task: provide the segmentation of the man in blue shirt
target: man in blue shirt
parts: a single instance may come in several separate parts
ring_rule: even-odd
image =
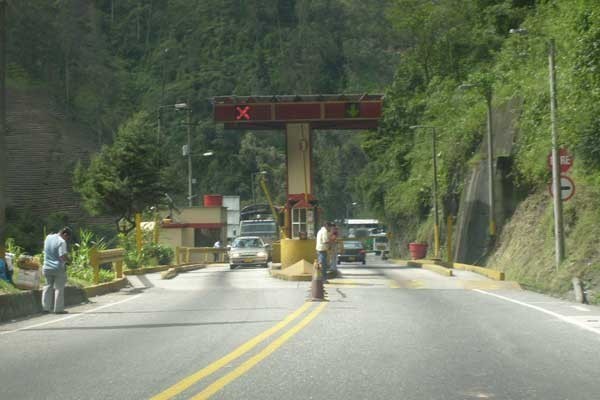
[[[58,233],[48,235],[45,240],[44,245],[44,257],[43,272],[46,282],[43,289],[42,296],[42,309],[46,313],[53,311],[57,314],[64,314],[68,312],[64,310],[64,291],[67,279],[66,270],[66,262],[68,259],[67,241],[72,237],[72,232],[69,227],[65,227]]]

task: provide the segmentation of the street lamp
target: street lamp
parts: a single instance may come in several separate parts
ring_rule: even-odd
[[[459,86],[459,89],[465,90],[478,87],[482,88],[486,100],[487,110],[487,146],[488,186],[489,208],[489,235],[493,238],[496,234],[495,209],[494,180],[494,166],[493,143],[492,107],[492,91],[491,87],[478,84],[464,83]]]
[[[255,193],[255,184],[256,176],[259,175],[266,175],[268,172],[264,170],[252,173],[251,174],[251,185],[252,199],[252,203],[255,204],[256,204]]]
[[[358,204],[357,202],[353,202],[349,205],[351,206],[346,205],[346,219],[347,221],[350,217],[350,213],[351,209],[357,206]]]
[[[187,156],[188,172],[188,206],[192,208],[192,169],[191,146],[191,107],[185,102],[181,102],[173,105],[176,110],[187,110],[187,143],[183,150],[184,156],[188,155]]]
[[[549,76],[549,83],[551,99],[550,102],[551,115],[552,161],[552,179],[553,197],[554,219],[555,243],[555,258],[556,268],[558,269],[565,256],[565,248],[563,222],[562,200],[561,196],[560,175],[557,122],[556,75],[555,60],[556,48],[554,38],[548,38],[548,54]],[[526,29],[522,28],[510,29],[509,33],[525,35],[529,33]]]
[[[8,184],[7,169],[7,161],[8,151],[6,145],[7,128],[6,119],[6,30],[7,32],[6,24],[7,20],[6,15],[6,7],[7,5],[5,0],[0,0],[0,259],[5,256],[5,241],[6,219],[6,200]]]
[[[432,148],[433,170],[433,178],[432,197],[434,213],[434,257],[439,259],[439,249],[440,245],[439,234],[439,225],[437,193],[437,167],[436,134],[436,127],[432,126],[422,125],[414,125],[409,128],[414,130],[419,129],[430,129],[432,133]]]

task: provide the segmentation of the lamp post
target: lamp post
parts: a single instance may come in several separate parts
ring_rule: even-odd
[[[439,234],[439,223],[437,193],[437,166],[436,133],[436,127],[432,126],[422,125],[415,125],[410,127],[410,129],[430,129],[432,133],[432,149],[433,171],[433,177],[432,198],[434,214],[434,257],[439,259],[439,249],[440,245]]]
[[[555,244],[555,263],[557,270],[565,256],[565,248],[562,204],[560,180],[560,171],[558,141],[557,118],[556,70],[555,65],[556,46],[554,38],[547,39],[548,49],[549,82],[550,92],[551,132],[552,146],[551,150],[552,158],[552,180],[553,198],[554,220]],[[511,29],[508,33],[515,34],[526,35],[530,33],[525,29],[519,28],[517,29]]]
[[[487,110],[487,153],[488,187],[489,209],[489,235],[493,238],[496,234],[495,209],[494,178],[494,163],[493,142],[494,134],[493,136],[492,113],[492,91],[491,87],[487,87],[479,84],[465,83],[459,86],[459,89],[468,89],[476,87],[481,87],[486,100]]]
[[[257,172],[251,173],[251,183],[252,203],[255,204],[256,204],[255,192],[255,184],[256,176],[259,175],[266,175],[267,173],[268,172],[263,170]]]
[[[187,143],[183,150],[183,155],[186,156],[187,154],[188,184],[188,206],[192,208],[192,169],[191,146],[191,107],[185,102],[173,104],[176,110],[187,110]]]
[[[7,158],[8,154],[6,146],[6,82],[6,18],[6,1],[0,0],[0,260],[5,256],[6,213],[5,215],[7,186]]]
[[[353,202],[349,205],[350,206],[346,205],[346,219],[347,221],[350,217],[350,212],[353,208],[357,206],[358,204],[357,202]]]

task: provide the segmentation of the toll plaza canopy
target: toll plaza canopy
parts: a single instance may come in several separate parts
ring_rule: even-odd
[[[268,130],[285,129],[287,124],[300,123],[309,123],[311,129],[376,129],[382,113],[383,95],[379,94],[329,94],[327,95],[292,95],[270,96],[228,96],[214,97],[212,100],[214,108],[214,122],[223,123],[226,129],[263,129]]]

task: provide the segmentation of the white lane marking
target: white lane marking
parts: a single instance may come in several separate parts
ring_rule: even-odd
[[[571,306],[571,307],[580,311],[588,312],[592,311],[591,310],[583,306],[578,306],[574,305],[576,306]]]
[[[577,326],[581,328],[594,333],[600,335],[600,330],[594,328],[582,322],[571,317],[565,316],[543,308],[503,296],[478,289],[473,289],[474,291],[501,299],[530,308],[531,308],[555,317],[563,321]]]
[[[110,307],[127,302],[128,301],[133,300],[138,297],[142,295],[141,293],[135,296],[117,302],[111,303],[89,310],[76,314],[69,315],[64,317],[38,324],[28,326],[8,331],[0,332],[0,335],[3,335],[31,329],[63,321],[77,317],[89,313],[102,309]]]

